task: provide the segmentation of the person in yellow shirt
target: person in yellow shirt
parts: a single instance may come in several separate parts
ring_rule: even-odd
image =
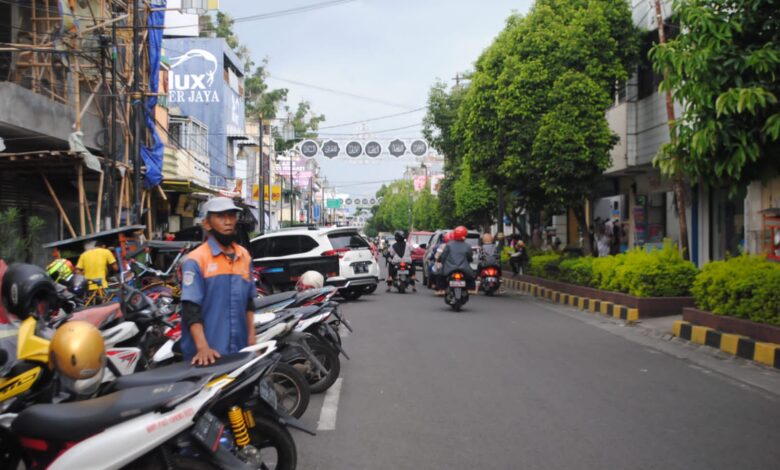
[[[96,247],[96,241],[89,241],[84,243],[85,252],[79,257],[76,267],[77,272],[84,275],[87,280],[95,280],[100,279],[103,287],[107,287],[107,280],[109,267],[114,272],[118,272],[118,267],[116,259],[112,252],[106,248]],[[94,283],[90,281],[88,289],[94,290],[99,287]]]

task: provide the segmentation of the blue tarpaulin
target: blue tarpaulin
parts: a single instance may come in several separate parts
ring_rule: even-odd
[[[144,111],[147,130],[153,143],[151,146],[142,146],[141,153],[146,169],[144,181],[144,187],[148,189],[160,184],[162,180],[162,173],[164,146],[157,132],[155,118],[155,109],[158,99],[156,95],[159,89],[159,78],[162,38],[163,37],[166,0],[152,1],[153,10],[149,13],[147,22],[148,26],[149,78],[149,87],[150,95],[145,100]]]

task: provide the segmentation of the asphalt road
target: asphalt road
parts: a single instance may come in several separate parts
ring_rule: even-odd
[[[301,469],[604,469],[779,469],[780,461],[780,395],[760,389],[596,327],[572,316],[555,312],[527,296],[473,297],[461,313],[455,313],[425,288],[414,294],[384,293],[381,287],[376,294],[342,305],[356,331],[344,340],[352,361],[343,361],[340,394],[317,395],[303,419],[316,428],[321,416],[327,428],[313,437],[295,432]]]

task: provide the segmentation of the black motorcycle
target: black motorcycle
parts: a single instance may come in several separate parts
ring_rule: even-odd
[[[455,311],[459,311],[464,304],[468,302],[469,295],[468,290],[468,281],[464,272],[460,271],[454,271],[448,276],[447,283],[447,287],[444,299],[447,304]]]

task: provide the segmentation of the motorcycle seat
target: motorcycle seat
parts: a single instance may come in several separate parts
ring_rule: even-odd
[[[110,323],[114,320],[122,317],[121,304],[116,302],[107,304],[89,307],[73,312],[68,321],[87,321],[99,329]]]
[[[292,312],[288,312],[281,314],[277,314],[276,318],[271,321],[264,323],[255,323],[255,331],[257,335],[264,332],[283,322],[289,321],[296,314]]]
[[[137,373],[121,376],[111,383],[111,390],[124,390],[133,388],[164,384],[200,378],[209,375],[219,376],[231,372],[255,356],[253,352],[224,355],[213,364],[206,366],[194,366],[187,362],[182,362]]]
[[[254,299],[254,306],[255,310],[260,310],[281,302],[287,301],[293,299],[297,295],[297,291],[287,291],[276,294],[269,295],[264,297],[259,297]]]
[[[90,400],[60,404],[35,404],[23,410],[13,422],[12,431],[18,436],[63,442],[76,442],[103,431],[107,428],[160,408],[173,400],[196,390],[197,385],[191,382],[170,383],[170,380],[167,384],[144,387],[121,391]]]

